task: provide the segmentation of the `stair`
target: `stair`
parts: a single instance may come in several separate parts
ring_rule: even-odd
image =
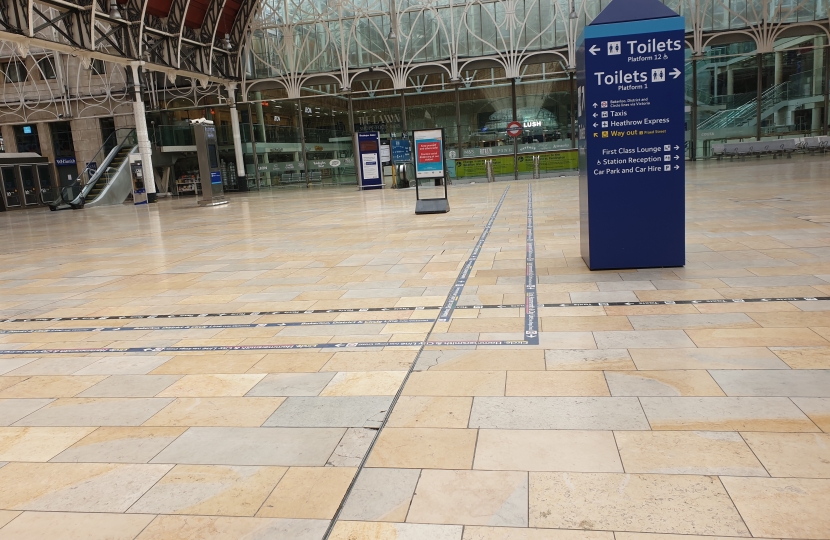
[[[132,149],[128,146],[124,146],[116,155],[92,187],[85,198],[87,202],[95,201],[102,191],[107,186],[119,167],[130,153]]]

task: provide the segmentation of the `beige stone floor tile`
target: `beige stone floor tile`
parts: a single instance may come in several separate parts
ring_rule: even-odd
[[[157,517],[141,533],[135,540],[258,540],[263,539],[320,540],[328,525],[328,521],[319,520],[269,519],[241,517],[187,516],[166,515]]]
[[[616,534],[609,531],[584,531],[553,529],[516,528],[504,527],[465,526],[462,540],[614,540]],[[618,540],[620,533],[616,533]]]
[[[812,330],[830,343],[830,325],[825,327],[811,327]]]
[[[722,477],[722,482],[753,536],[771,538],[792,538],[822,540],[830,538],[830,514],[827,510],[827,502],[830,498],[830,480],[823,479],[767,478]]]
[[[445,397],[415,396],[401,396],[395,406],[387,422],[387,427],[414,428],[465,428],[468,424],[472,403],[472,397]]]
[[[403,395],[410,396],[503,396],[504,392],[506,375],[504,371],[465,371],[461,372],[445,371],[428,371],[424,372],[412,372],[403,390]]]
[[[764,468],[738,433],[730,432],[695,432],[617,431],[615,435],[625,472],[632,473],[719,475],[756,476],[768,476]]]
[[[762,431],[779,432],[816,432],[818,428],[790,399],[782,397],[641,397],[639,399],[652,430]]]
[[[158,394],[157,397],[211,397],[232,396],[240,397],[244,395],[265,377],[265,374],[199,374],[195,375],[186,375]]]
[[[285,352],[268,354],[249,369],[249,373],[280,373],[303,372],[318,372],[332,357],[334,353],[326,352],[301,352],[287,351]]]
[[[288,470],[259,510],[257,517],[305,518],[310,519],[332,519],[357,469],[349,467],[293,467]]]
[[[239,354],[234,351],[225,355],[221,354],[191,355],[178,355],[152,371],[151,374],[213,374],[220,373],[229,374],[246,372],[266,355],[260,354]]]
[[[524,527],[528,526],[528,472],[504,471],[423,470],[407,518],[407,522],[422,523],[469,525],[486,525]]]
[[[777,477],[830,478],[830,434],[809,433],[768,433],[754,432],[743,434],[743,438],[767,470],[770,476]]]
[[[689,330],[685,331],[698,347],[750,347],[764,346],[768,347],[807,346],[830,346],[828,341],[815,332],[808,328],[759,328],[757,329],[709,329]]]
[[[114,463],[146,463],[184,432],[186,428],[182,427],[100,427],[56,456],[52,461],[61,462],[91,462]]]
[[[417,369],[469,371],[516,370],[545,370],[544,351],[540,349],[526,350],[491,350],[448,350],[424,351],[419,357]]]
[[[606,315],[606,311],[610,306],[571,306],[567,307],[543,307],[539,308],[538,313],[540,318],[557,317],[580,317],[584,316],[593,317]]]
[[[721,288],[716,290],[725,298],[776,298],[799,297],[808,297],[823,296],[820,286],[816,287],[804,286],[782,286],[778,287],[741,287]]]
[[[96,428],[90,427],[0,427],[0,462],[18,461],[33,462],[44,462],[50,460],[65,449],[92,432]]]
[[[621,316],[585,316],[581,317],[541,317],[540,322],[541,331],[548,332],[577,331],[602,331],[625,330],[633,330],[632,326],[627,317]]]
[[[778,347],[773,347],[770,350],[785,362],[793,369],[830,369],[830,347],[788,347],[784,348]]]
[[[770,349],[763,347],[719,347],[717,348],[679,348],[657,349],[629,349],[628,352],[639,370],[693,370],[716,369],[788,369],[787,365],[778,358]]]
[[[153,520],[154,516],[142,515],[130,515],[106,513],[58,512],[24,512],[11,523],[0,530],[1,540],[24,540],[47,539],[76,540],[132,540]]]
[[[34,376],[26,379],[13,386],[7,388],[0,393],[0,399],[9,398],[49,398],[72,397],[103,380],[107,376]]]
[[[721,293],[722,290],[706,289],[688,289],[641,291],[634,291],[637,297],[641,301],[667,301],[690,300],[700,300],[719,299],[724,298]]]
[[[450,326],[450,332],[455,333],[495,332],[524,332],[524,318],[500,318],[468,319],[464,318],[452,320]]]
[[[413,351],[401,350],[391,351],[372,351],[340,352],[335,353],[327,363],[319,371],[387,371],[408,370],[414,360],[417,353]]]
[[[545,354],[547,370],[556,371],[566,371],[573,370],[577,371],[586,370],[591,371],[612,369],[617,370],[634,370],[636,367],[626,349],[576,349],[574,350],[546,350]]]
[[[766,313],[756,313],[749,316],[763,327],[772,327],[776,328],[793,327],[826,327],[830,326],[830,311],[825,311],[821,312],[788,312]]]
[[[0,492],[0,509],[91,512],[123,512],[170,470],[170,465],[85,464],[78,463],[10,463],[0,469],[0,485],[5,486]]]
[[[246,516],[254,516],[288,469],[283,467],[254,467],[223,465],[176,465],[129,509],[130,513]]]
[[[1,528],[10,522],[22,513],[18,511],[14,511],[0,510],[0,528]]]
[[[650,532],[708,535],[749,536],[749,533],[719,480],[708,476],[613,474],[556,472],[530,472],[529,526],[553,528]]]
[[[830,398],[793,398],[793,401],[822,431],[830,433]]]
[[[0,378],[0,391],[13,386],[25,380],[29,377],[23,376],[4,376]]]
[[[376,467],[431,469],[468,469],[472,467],[473,457],[476,447],[477,429],[414,428],[395,428],[387,427],[380,434],[369,456],[367,466]]]
[[[462,526],[401,523],[389,523],[358,521],[338,521],[329,540],[457,540],[461,540]]]
[[[286,398],[282,397],[214,397],[212,398],[178,398],[145,422],[143,426],[220,426],[253,427],[261,426]]]
[[[605,306],[604,308],[608,316],[624,316],[647,315],[664,315],[687,314],[694,314],[699,313],[693,305],[683,304],[673,304],[669,305],[655,305],[633,306]]]
[[[735,537],[709,536],[687,535],[660,534],[658,533],[641,533],[615,532],[614,535],[616,540],[733,540]]]
[[[613,434],[609,431],[480,429],[476,446],[474,469],[493,470],[601,472],[623,472]]]
[[[768,303],[754,302],[750,303],[736,302],[734,303],[731,302],[727,303],[705,304],[697,304],[694,306],[699,313],[757,313],[780,312],[793,312],[800,311],[793,305],[786,302],[772,302]]]
[[[396,394],[406,374],[402,371],[365,371],[361,372],[339,372],[318,395],[322,396],[387,396]]]
[[[725,394],[707,371],[697,370],[664,370],[662,371],[606,371],[605,375],[612,396],[724,396]]]
[[[548,371],[544,372],[524,371],[507,371],[505,396],[610,396],[608,387],[602,373],[597,371]]]

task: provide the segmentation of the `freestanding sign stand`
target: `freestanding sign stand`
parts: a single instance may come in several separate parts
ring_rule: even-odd
[[[364,190],[369,189],[381,189],[383,185],[381,157],[380,136],[379,132],[359,132],[355,134],[357,141],[357,146],[359,154],[357,158],[359,177],[359,187]]]
[[[450,209],[448,201],[447,181],[448,177],[445,165],[443,140],[444,136],[443,129],[433,129],[431,130],[417,130],[412,132],[415,151],[415,158],[416,214],[448,213]],[[419,184],[420,179],[443,179],[444,198],[420,199]]]
[[[580,222],[582,257],[591,270],[683,266],[685,261],[684,70],[684,20],[658,0],[613,0],[585,29],[578,42],[577,67],[579,122]]]

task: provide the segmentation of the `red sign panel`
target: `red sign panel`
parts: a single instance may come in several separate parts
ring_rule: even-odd
[[[417,154],[419,164],[420,163],[435,163],[441,161],[441,143],[436,141],[434,142],[422,142],[418,143]]]
[[[512,137],[518,137],[522,132],[522,124],[517,121],[513,121],[507,124],[507,134]]]

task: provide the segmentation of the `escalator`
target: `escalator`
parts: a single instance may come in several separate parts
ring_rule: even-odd
[[[134,147],[131,145],[124,145],[118,149],[115,155],[105,167],[101,174],[93,184],[91,188],[87,193],[85,197],[85,203],[88,204],[95,202],[104,190],[111,184],[113,179],[115,178],[120,167],[127,160],[127,156],[133,151]]]
[[[137,137],[134,129],[119,129],[108,137],[104,144],[80,174],[75,184],[49,190],[43,194],[43,202],[49,206],[51,210],[78,209],[88,207],[122,204],[133,190],[129,167],[129,155],[137,151]]]

